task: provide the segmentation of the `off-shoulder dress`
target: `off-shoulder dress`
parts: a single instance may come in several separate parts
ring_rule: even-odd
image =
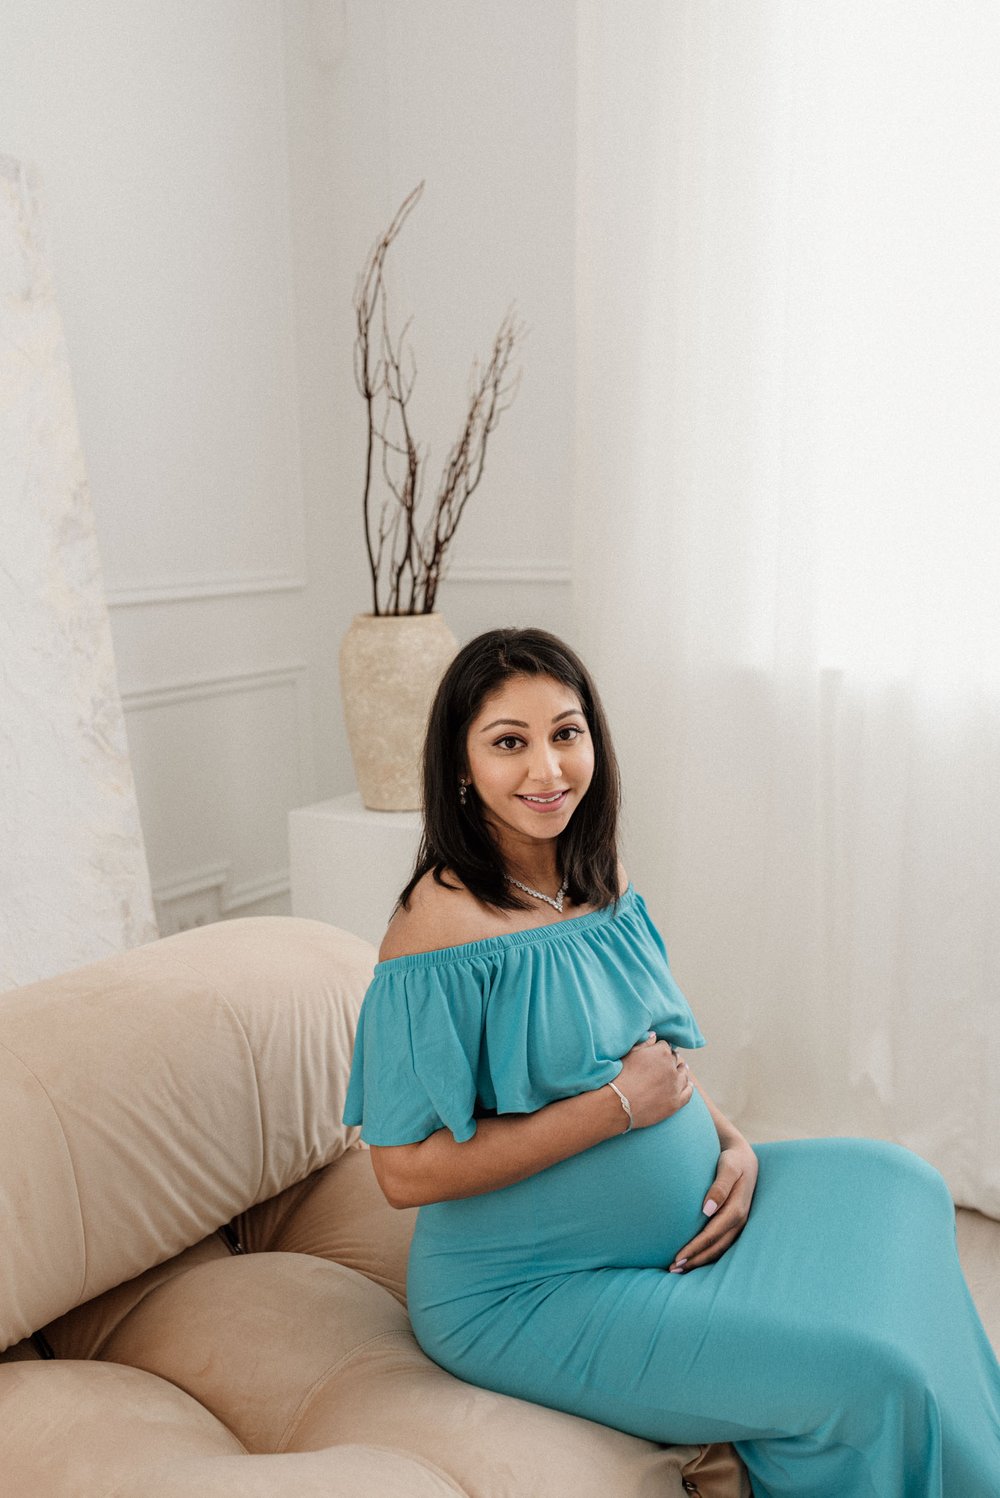
[[[697,1090],[686,1107],[656,1126],[620,1134],[507,1188],[420,1208],[410,1254],[407,1288],[412,1329],[430,1358],[466,1381],[555,1407],[664,1443],[733,1441],[747,1465],[756,1498],[996,1498],[1000,1491],[1000,1369],[968,1292],[956,1254],[953,1204],[941,1175],[920,1157],[896,1145],[864,1139],[797,1140],[756,1146],[761,1170],[750,1218],[740,1238],[716,1263],[683,1275],[664,1272],[678,1249],[706,1222],[700,1209],[715,1172],[720,1144],[709,1112]],[[554,924],[378,962],[362,1008],[344,1117],[374,1146],[417,1142],[443,1126],[465,1142],[485,1114],[523,1114],[615,1079],[624,1054],[651,1031],[682,1049],[704,1044],[641,895],[630,885],[617,904]]]

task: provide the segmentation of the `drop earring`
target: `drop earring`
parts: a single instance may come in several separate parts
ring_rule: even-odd
[[[460,778],[459,785],[459,797],[460,805],[464,807],[467,802],[467,788],[468,782],[464,779]]]

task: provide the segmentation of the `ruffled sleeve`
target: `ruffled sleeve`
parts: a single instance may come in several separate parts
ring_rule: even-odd
[[[705,1038],[685,997],[678,985],[669,966],[668,952],[662,936],[649,914],[644,897],[636,891],[634,899],[634,904],[642,929],[662,959],[661,986],[664,1004],[668,1012],[662,1032],[674,1045],[687,1049],[697,1049],[706,1046]]]
[[[506,933],[459,946],[398,957],[377,965],[360,1014],[352,1071],[343,1122],[362,1126],[363,1139],[374,1146],[415,1143],[445,1126],[460,1143],[476,1133],[475,1109],[503,1114],[532,1112],[556,1100],[594,1089],[617,1077],[627,1052],[652,1032],[676,1046],[694,1048],[705,1044],[699,1028],[669,969],[665,947],[640,895],[631,886],[616,904],[556,923]]]
[[[362,1138],[371,1145],[398,1145],[420,1141],[445,1126],[459,1143],[475,1134],[476,1077],[482,1028],[486,975],[474,961],[419,965],[397,960],[378,964],[360,1013],[343,1123],[362,1125]]]

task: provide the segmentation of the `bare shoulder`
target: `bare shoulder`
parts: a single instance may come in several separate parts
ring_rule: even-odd
[[[629,881],[624,865],[620,858],[618,861],[618,869],[619,895],[624,895],[627,889]]]
[[[429,871],[420,880],[411,894],[408,908],[401,907],[393,914],[379,950],[379,961],[386,961],[396,957],[458,945],[496,933],[496,918],[469,891],[454,874],[446,870],[443,876],[447,883],[442,886]]]

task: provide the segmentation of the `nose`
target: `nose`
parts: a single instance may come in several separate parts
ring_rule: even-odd
[[[529,760],[528,775],[529,780],[545,785],[555,783],[560,777],[561,763],[557,745],[544,741],[533,747]]]

